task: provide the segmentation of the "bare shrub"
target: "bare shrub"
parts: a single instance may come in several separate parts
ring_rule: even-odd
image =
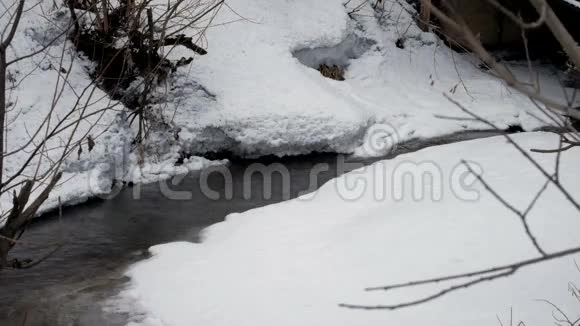
[[[46,244],[46,253],[36,260],[24,259],[9,259],[9,252],[19,243],[28,225],[57,185],[63,183],[62,165],[69,156],[76,153],[80,156],[84,148],[90,152],[99,141],[98,136],[108,129],[100,121],[106,112],[115,111],[123,106],[129,109],[129,121],[138,123],[138,131],[134,141],[136,151],[143,156],[142,142],[155,118],[149,110],[158,95],[157,88],[179,67],[189,64],[195,55],[202,55],[207,52],[198,44],[223,2],[211,0],[179,0],[167,2],[148,0],[66,0],[61,4],[52,1],[51,10],[60,14],[67,12],[70,19],[63,27],[56,23],[53,17],[41,10],[44,19],[57,28],[57,32],[38,49],[27,53],[12,52],[15,36],[25,32],[19,29],[23,17],[36,7],[51,3],[44,0],[18,0],[8,6],[8,10],[0,16],[0,198],[12,198],[10,207],[2,207],[0,219],[0,268],[26,268],[31,267],[48,257],[64,243],[64,239],[53,245]],[[34,62],[38,67],[58,72],[53,98],[41,121],[35,125],[33,130],[26,130],[29,139],[23,143],[13,144],[9,142],[7,126],[17,121],[24,108],[10,96],[10,92],[16,89],[32,72],[15,77],[8,68],[24,62]],[[93,81],[79,90],[72,86],[71,71],[74,63],[78,58],[78,52],[93,61],[96,67],[90,73]],[[169,54],[178,46],[189,49],[193,56],[170,60]],[[6,170],[5,165],[7,161],[20,164],[15,170]],[[61,58],[54,58],[57,50]]]

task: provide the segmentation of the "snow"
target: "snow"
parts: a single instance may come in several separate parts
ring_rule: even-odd
[[[27,3],[20,25],[8,53],[8,61],[28,54],[48,46],[45,51],[9,66],[8,70],[7,91],[10,103],[7,115],[7,146],[5,150],[9,153],[22,147],[25,149],[6,156],[4,160],[3,182],[11,177],[22,167],[34,148],[41,143],[46,131],[60,126],[71,126],[48,142],[44,154],[33,157],[32,164],[23,171],[24,176],[34,175],[37,168],[39,176],[48,171],[56,160],[64,154],[67,141],[72,137],[71,145],[90,135],[96,137],[106,132],[108,127],[114,120],[114,111],[118,106],[113,102],[100,90],[92,87],[86,69],[89,63],[78,57],[62,32],[67,25],[68,18],[62,10],[54,10],[47,0],[44,4]],[[57,206],[59,196],[63,203],[75,202],[87,197],[90,183],[72,182],[63,183],[70,178],[78,178],[77,171],[71,171],[65,162],[62,181],[42,210]],[[89,165],[85,171],[89,170],[99,164],[99,157],[105,154],[106,150],[101,142],[97,139],[97,146],[91,153],[85,148],[85,153],[74,159],[80,164]],[[2,212],[8,211],[13,201],[7,193],[0,201]],[[84,114],[80,109],[74,110],[76,101],[80,95],[79,103],[88,103]],[[75,130],[74,125],[81,115],[89,118],[80,122]],[[95,158],[90,163],[88,157]],[[18,177],[14,183],[23,179]],[[113,110],[105,110],[108,106]],[[40,186],[37,191],[43,190]],[[35,134],[40,127],[40,132]]]
[[[174,166],[182,149],[164,130],[153,130],[145,145],[144,164],[139,165],[133,142],[136,129],[129,125],[126,110],[123,105],[112,100],[94,84],[89,75],[94,65],[76,52],[64,33],[69,23],[69,12],[63,8],[54,8],[52,1],[40,0],[36,2],[27,3],[15,37],[8,52],[8,61],[35,52],[47,45],[47,49],[29,58],[17,62],[8,68],[7,89],[8,100],[6,153],[16,152],[5,157],[3,169],[3,182],[18,172],[43,138],[46,130],[69,125],[60,134],[48,141],[42,153],[33,157],[32,162],[23,172],[23,176],[42,175],[48,171],[61,156],[67,157],[59,168],[63,173],[61,180],[42,207],[39,213],[55,208],[60,204],[72,205],[93,197],[108,193],[114,180],[138,182],[151,182],[177,174],[182,174],[191,169],[199,169],[215,164],[223,164],[224,160],[214,162],[194,155],[180,166]],[[0,212],[7,212],[13,206],[10,190],[0,200]],[[95,146],[90,152],[87,143],[88,135],[95,140]],[[78,154],[77,142],[83,140],[83,152]],[[10,15],[2,15],[0,26],[4,26]],[[43,190],[41,181],[36,187],[36,194]],[[82,116],[87,117],[76,126],[76,121]],[[65,148],[68,138],[72,139],[71,146]],[[16,184],[24,178],[19,177],[11,183]],[[86,102],[86,110],[81,110]]]
[[[521,319],[529,325],[545,325],[553,322],[552,307],[537,299],[549,300],[576,319],[578,302],[568,292],[568,284],[580,278],[571,256],[521,270],[513,276],[455,292],[435,301],[414,307],[393,311],[364,311],[341,308],[338,303],[377,305],[406,301],[434,291],[441,286],[386,292],[364,292],[364,288],[464,272],[510,263],[538,255],[525,234],[520,219],[504,207],[473,178],[460,177],[467,170],[458,162],[465,158],[474,169],[480,170],[488,183],[518,209],[524,209],[546,180],[502,136],[434,147],[382,161],[339,177],[327,183],[315,193],[282,203],[227,216],[226,221],[205,229],[203,243],[171,243],[151,247],[152,257],[131,267],[127,273],[131,280],[130,286],[122,292],[115,305],[128,305],[140,312],[131,322],[135,325],[362,325],[493,325],[498,323],[496,316],[508,325],[512,308],[515,324]],[[578,245],[579,214],[553,185],[549,187],[528,218],[531,230],[546,251],[550,252]],[[576,199],[580,196],[577,167],[580,162],[580,149],[576,148],[563,153],[560,173],[562,182]],[[557,135],[539,132],[514,135],[514,139],[524,148],[554,149],[558,143]],[[554,169],[555,154],[532,154],[549,172]],[[419,182],[424,171],[435,178],[413,186],[412,181],[404,178],[405,172],[412,173]]]
[[[459,131],[485,128],[481,123],[467,120],[441,93],[454,90],[452,96],[470,109],[503,127],[516,123],[528,131],[548,124],[527,113],[537,109],[523,96],[507,88],[503,83],[476,67],[479,63],[468,55],[454,53],[432,34],[421,32],[400,2],[385,2],[385,14],[375,13],[368,5],[350,19],[341,1],[311,1],[231,0],[222,8],[206,33],[208,55],[195,59],[188,71],[178,78],[175,85],[180,89],[189,83],[203,86],[204,91],[179,95],[179,104],[168,110],[180,127],[183,147],[195,153],[210,151],[228,151],[242,156],[287,155],[326,151],[352,153],[365,144],[366,132],[373,126],[387,124],[397,131],[397,142],[418,138],[432,137]],[[562,92],[556,73],[547,68],[536,68],[541,74],[542,90],[550,97],[561,97]],[[346,81],[342,82],[324,78],[314,68],[321,63],[346,65]],[[511,69],[527,81],[527,65],[513,64]],[[398,49],[395,43],[401,37],[405,38],[405,49]],[[185,50],[172,53],[176,58],[191,55]]]
[[[181,70],[159,92],[165,95],[154,112],[175,129],[153,129],[140,158],[133,143],[136,128],[128,123],[127,110],[92,85],[89,73],[93,65],[75,52],[63,34],[52,45],[47,42],[59,35],[69,19],[67,10],[53,8],[52,0],[29,4],[8,55],[10,59],[48,46],[45,51],[9,67],[10,109],[7,118],[7,153],[23,146],[27,149],[4,158],[3,179],[17,172],[44,133],[32,136],[50,114],[49,126],[73,122],[80,114],[66,115],[87,86],[80,104],[91,98],[85,114],[93,116],[79,124],[72,143],[92,135],[96,140],[95,148],[70,155],[62,164],[63,178],[41,210],[74,203],[108,192],[114,180],[151,182],[225,161],[211,161],[194,155],[225,151],[247,157],[302,154],[316,151],[346,153],[364,157],[386,155],[392,145],[409,140],[485,128],[481,123],[469,119],[442,95],[447,93],[473,111],[501,127],[519,123],[527,131],[550,124],[535,117],[535,107],[525,98],[477,67],[478,62],[470,56],[449,51],[433,34],[420,32],[403,4],[392,1],[381,15],[366,6],[351,19],[341,1],[229,0],[216,16],[206,34],[208,53]],[[391,293],[362,291],[367,287],[482,268],[536,256],[520,222],[477,183],[468,189],[456,189],[464,180],[459,158],[468,160],[484,173],[485,179],[518,207],[525,207],[544,180],[502,137],[432,148],[380,162],[331,181],[313,195],[227,217],[226,221],[207,228],[203,244],[175,243],[151,247],[153,257],[130,268],[131,286],[117,298],[140,313],[131,323],[150,325],[308,325],[397,324],[487,325],[496,323],[496,314],[505,322],[512,307],[517,318],[540,324],[552,323],[551,308],[535,299],[548,298],[568,312],[578,303],[566,294],[568,283],[580,276],[570,257],[522,270],[513,277],[458,292],[429,304],[398,311],[365,312],[340,308],[338,303],[379,304],[406,300],[423,293],[424,289]],[[577,214],[553,187],[549,187],[528,220],[535,235],[549,252],[577,244],[579,221]],[[72,129],[47,143],[48,152],[23,172],[25,176],[48,171],[51,160],[59,158]],[[577,148],[563,153],[561,177],[575,197],[580,194],[576,181],[580,154]],[[400,167],[441,176],[422,186],[434,193],[409,192],[423,189],[404,184]],[[554,134],[534,133],[514,136],[524,147],[553,148],[558,143]],[[562,97],[557,73],[546,67],[537,67],[543,92],[550,97]],[[314,68],[321,62],[346,66],[345,82],[323,78]],[[534,155],[545,166],[553,167],[554,155]],[[0,199],[2,214],[12,206],[9,193]],[[525,77],[527,65],[510,64],[515,74]],[[181,48],[170,55],[178,58],[192,54]],[[182,153],[195,154],[177,167]],[[1,27],[10,15],[0,15]],[[403,50],[394,44],[404,38]]]
[[[383,156],[389,148],[374,148],[371,143],[377,140],[394,144],[415,138],[425,138],[461,131],[485,128],[482,124],[465,118],[442,94],[454,89],[453,98],[502,127],[517,123],[528,131],[549,124],[530,115],[535,108],[525,97],[508,89],[503,83],[477,68],[477,62],[468,55],[453,53],[432,34],[419,31],[403,4],[392,2],[381,16],[366,6],[351,20],[341,1],[230,0],[213,19],[209,14],[203,21],[211,25],[201,43],[210,53],[196,58],[190,66],[182,68],[156,92],[164,96],[153,112],[161,121],[168,121],[173,130],[153,129],[144,147],[144,166],[139,166],[140,158],[132,144],[136,128],[127,124],[127,110],[96,87],[85,115],[95,114],[79,125],[73,138],[73,143],[90,135],[96,139],[96,146],[90,153],[86,147],[79,157],[74,153],[63,163],[64,178],[42,209],[54,208],[60,199],[63,203],[75,203],[107,191],[114,179],[137,182],[146,182],[184,172],[174,164],[183,153],[194,155],[189,168],[201,168],[213,163],[196,156],[212,152],[227,152],[246,157],[274,154],[279,156],[321,152],[353,153],[359,156]],[[55,105],[50,123],[52,127],[61,120],[74,121],[79,114],[64,117],[84,88],[92,84],[88,74],[94,65],[75,53],[63,34],[52,44],[47,43],[62,32],[70,19],[65,8],[54,8],[52,1],[40,0],[29,4],[8,55],[10,59],[50,45],[46,50],[10,67],[9,97],[16,103],[8,115],[8,152],[26,144],[28,153],[40,140],[41,133],[29,144],[32,132],[41,125],[52,108],[55,91],[62,88],[62,95]],[[347,69],[344,83],[324,78],[313,67],[322,62],[344,65]],[[549,96],[561,96],[557,74],[547,68],[538,68],[542,89]],[[8,158],[4,165],[4,178],[14,174],[24,163],[28,154],[21,152]],[[68,130],[49,143],[49,158],[54,159],[62,154],[62,145],[73,130]],[[176,58],[191,57],[187,49],[176,49],[169,55]],[[12,200],[7,194],[0,199],[3,211],[9,210]],[[513,65],[514,73],[524,76],[528,67]],[[46,158],[39,163],[41,173],[51,166]],[[405,49],[396,48],[395,41],[401,37],[405,38]],[[185,34],[198,35],[198,29],[185,29]],[[24,174],[34,174],[35,163]],[[63,83],[63,76],[68,73],[68,83]],[[9,16],[5,15],[0,23],[5,24]],[[165,1],[156,1],[159,6],[166,6]],[[89,97],[87,91],[81,103]]]
[[[562,0],[569,4],[578,8],[580,8],[580,1],[576,0]]]
[[[322,64],[333,65],[347,66],[350,60],[358,58],[368,51],[374,43],[372,40],[360,38],[359,36],[352,34],[348,36],[338,44],[331,47],[319,47],[312,49],[307,48],[296,51],[293,54],[301,63],[311,68],[316,69]]]

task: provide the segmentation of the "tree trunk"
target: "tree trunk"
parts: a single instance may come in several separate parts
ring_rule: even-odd
[[[430,22],[431,10],[431,0],[421,0],[420,12],[419,21],[419,26],[422,31],[427,32],[429,31]]]
[[[539,14],[541,16],[545,9],[545,21],[552,33],[556,38],[571,61],[577,68],[580,67],[580,48],[574,39],[546,1],[542,0],[529,0],[530,2],[535,8]]]
[[[4,131],[6,108],[6,51],[4,48],[0,48],[0,184],[2,183],[3,169],[4,141]]]

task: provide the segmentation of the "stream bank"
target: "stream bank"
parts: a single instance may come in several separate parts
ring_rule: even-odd
[[[95,200],[79,206],[65,208],[62,218],[54,213],[36,220],[23,238],[26,242],[15,250],[14,254],[23,257],[36,255],[39,249],[63,240],[65,244],[59,251],[41,264],[28,270],[5,270],[0,275],[0,319],[3,325],[28,325],[124,325],[128,317],[122,313],[103,312],[99,303],[116,294],[128,280],[123,274],[128,265],[147,257],[147,248],[157,244],[176,241],[201,242],[200,231],[208,226],[221,221],[230,213],[240,212],[294,198],[305,192],[313,191],[326,182],[347,171],[339,167],[340,162],[347,162],[352,169],[427,147],[498,135],[497,131],[474,131],[426,140],[414,140],[401,145],[386,157],[367,159],[359,159],[330,154],[318,154],[281,158],[269,158],[258,160],[234,160],[226,167],[231,179],[224,178],[224,173],[191,172],[175,186],[170,183],[155,183],[127,188],[109,200]],[[267,167],[277,166],[287,170],[290,182],[286,184],[281,176],[273,172],[269,184],[257,173],[246,179],[248,169],[255,164],[262,164]],[[190,200],[169,200],[166,185],[173,191],[186,191],[192,194]],[[314,185],[310,174],[314,167],[322,165],[329,168],[318,173]],[[217,198],[209,198],[206,188],[199,185],[205,185],[218,194]],[[227,196],[226,189],[231,189],[231,196]]]

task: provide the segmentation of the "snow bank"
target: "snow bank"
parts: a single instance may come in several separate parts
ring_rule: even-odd
[[[409,300],[435,290],[438,286],[407,291],[365,292],[363,288],[480,269],[537,256],[518,218],[500,204],[478,183],[460,177],[466,169],[459,165],[460,158],[468,160],[474,169],[480,168],[489,184],[519,209],[524,209],[546,180],[503,137],[485,139],[434,147],[381,162],[347,174],[327,183],[313,195],[229,216],[226,221],[209,227],[202,243],[171,243],[150,248],[154,257],[130,267],[131,286],[121,294],[121,302],[132,302],[141,315],[133,320],[134,324],[176,326],[207,325],[498,325],[497,317],[507,326],[512,308],[515,322],[523,319],[529,325],[544,325],[552,323],[552,307],[536,299],[547,299],[569,313],[572,320],[577,318],[577,300],[568,294],[568,282],[576,282],[580,277],[571,257],[523,269],[513,276],[459,291],[427,304],[395,311],[364,311],[339,308],[338,303],[385,304]],[[554,187],[550,186],[529,217],[530,229],[548,252],[579,245],[577,231],[580,226],[580,216]],[[580,198],[577,167],[580,163],[580,149],[575,148],[562,155],[561,178],[574,197]],[[557,136],[543,132],[513,136],[525,148],[555,148],[559,142]],[[401,171],[415,173],[425,171],[436,177],[413,188],[411,181],[402,178]],[[553,169],[555,155],[532,155],[549,170]]]
[[[454,54],[431,34],[420,32],[402,4],[394,3],[382,13],[376,13],[366,5],[351,19],[341,1],[230,0],[212,21],[207,33],[209,55],[196,58],[189,67],[181,68],[162,90],[163,97],[155,110],[161,121],[168,122],[173,130],[153,129],[145,147],[145,168],[135,173],[139,159],[132,144],[135,129],[127,124],[124,108],[110,99],[98,88],[91,92],[94,100],[85,113],[92,117],[79,125],[72,143],[90,135],[97,139],[95,148],[90,152],[85,148],[80,155],[73,155],[64,165],[64,180],[72,180],[59,186],[45,207],[54,207],[59,196],[65,202],[73,202],[107,190],[113,179],[136,181],[154,180],[168,175],[167,170],[182,171],[173,166],[183,153],[202,155],[208,152],[228,152],[248,157],[272,154],[280,156],[316,152],[354,153],[360,156],[382,156],[389,150],[373,148],[377,127],[381,139],[395,143],[418,137],[433,137],[458,131],[485,128],[482,124],[465,118],[441,93],[453,90],[453,97],[470,109],[503,127],[518,123],[528,130],[547,124],[528,114],[534,107],[526,99],[476,67],[477,63],[467,55]],[[44,51],[10,67],[10,98],[15,104],[8,114],[8,152],[27,144],[27,151],[39,142],[40,134],[30,144],[31,132],[41,125],[53,106],[53,94],[62,86],[62,95],[54,107],[52,126],[76,103],[76,95],[92,83],[87,73],[92,65],[74,52],[70,42],[62,35]],[[27,10],[9,53],[13,57],[39,50],[62,32],[69,20],[67,10],[53,8],[53,1],[42,0]],[[313,67],[322,61],[347,66],[345,82],[323,78]],[[542,88],[546,93],[561,97],[558,80],[548,69],[540,69]],[[14,174],[28,157],[24,151],[7,157],[3,176]],[[51,160],[59,157],[68,135],[64,133],[49,144]],[[191,56],[187,49],[175,49],[171,55],[177,58]],[[194,157],[196,168],[205,166],[210,162]],[[9,197],[0,200],[4,210],[12,204]],[[526,67],[513,66],[515,73],[524,74]],[[404,49],[397,48],[395,42],[404,37]],[[40,163],[41,172],[49,167],[48,159]],[[67,84],[62,82],[65,74],[70,74]],[[33,174],[36,163],[25,174]],[[107,105],[114,109],[101,112]],[[73,122],[77,115],[65,118]]]
[[[63,166],[63,178],[41,210],[52,208],[58,204],[58,196],[64,204],[84,199],[90,191],[88,182],[79,183],[65,181],[77,177],[80,171],[87,173],[97,168],[113,143],[103,144],[98,137],[107,133],[109,126],[115,121],[116,111],[122,108],[109,99],[105,93],[94,87],[87,71],[92,65],[78,55],[64,33],[68,25],[69,18],[65,10],[54,9],[52,1],[26,2],[24,13],[12,43],[7,52],[8,61],[39,51],[41,52],[9,66],[8,71],[7,86],[8,106],[6,132],[6,143],[3,176],[4,182],[18,172],[31,156],[31,164],[21,172],[24,176],[41,175],[47,172],[66,151],[78,152],[76,144],[85,138],[84,151],[81,155],[74,155],[73,164],[84,169],[74,168],[66,161]],[[46,133],[59,126],[64,127],[62,132],[48,141],[41,154],[33,155],[33,149],[42,143]],[[1,212],[11,208],[12,200],[9,193],[0,199]],[[89,153],[85,140],[89,135],[97,140],[94,150]],[[4,26],[10,15],[4,15],[0,25]],[[87,117],[75,127],[81,115]],[[71,146],[66,148],[69,137]],[[86,104],[84,111],[79,108]],[[23,179],[17,178],[13,184]],[[97,173],[93,173],[93,177],[97,177]]]
[[[27,3],[15,37],[7,53],[8,61],[39,52],[9,66],[7,76],[8,110],[7,114],[5,159],[3,169],[3,182],[17,173],[31,156],[31,164],[21,172],[23,176],[42,175],[51,169],[62,156],[68,156],[60,167],[63,177],[42,207],[41,212],[57,207],[59,201],[63,204],[74,204],[110,191],[114,179],[136,182],[149,182],[172,175],[224,162],[214,162],[198,157],[192,157],[181,166],[174,166],[183,151],[169,131],[154,129],[145,143],[143,165],[139,166],[134,144],[135,128],[129,125],[126,110],[123,105],[110,99],[107,94],[97,87],[89,75],[93,68],[93,64],[77,52],[68,40],[66,31],[70,20],[68,11],[64,8],[54,8],[54,1],[41,0]],[[63,131],[48,141],[41,154],[32,155],[34,148],[42,142],[47,131],[62,127]],[[12,205],[12,194],[8,193],[0,199],[0,212],[6,212]],[[1,15],[0,26],[5,26],[11,15]],[[89,151],[87,140],[88,136],[95,140],[95,146]],[[78,150],[77,143],[83,139],[82,152]],[[11,184],[15,184],[24,178],[17,178]],[[42,191],[42,186],[37,186],[36,193]],[[82,114],[83,118],[80,124],[76,125]],[[65,147],[71,137],[70,147]]]
[[[325,151],[351,153],[368,140],[367,130],[377,124],[390,124],[397,132],[397,142],[419,137],[432,137],[459,131],[486,128],[480,123],[470,120],[441,94],[447,92],[470,109],[498,124],[500,128],[517,123],[527,130],[547,125],[527,113],[535,111],[534,105],[476,66],[480,63],[467,55],[454,53],[432,34],[420,32],[406,9],[398,2],[387,2],[383,13],[377,13],[366,5],[350,19],[342,0],[316,1],[248,0],[231,0],[223,7],[207,32],[209,54],[195,59],[188,72],[177,78],[174,87],[179,94],[166,112],[180,126],[182,146],[196,153],[210,151],[228,151],[244,156],[257,156],[267,154],[283,155]],[[561,99],[562,92],[556,75],[548,69],[538,69],[541,74],[542,91]],[[346,81],[341,82],[324,78],[315,68],[321,63],[347,66]],[[511,68],[519,75],[526,76],[526,65],[515,65]],[[172,53],[176,58],[191,55],[185,50]],[[404,38],[404,49],[397,48],[396,43],[399,38]],[[190,87],[201,91],[185,91]]]

